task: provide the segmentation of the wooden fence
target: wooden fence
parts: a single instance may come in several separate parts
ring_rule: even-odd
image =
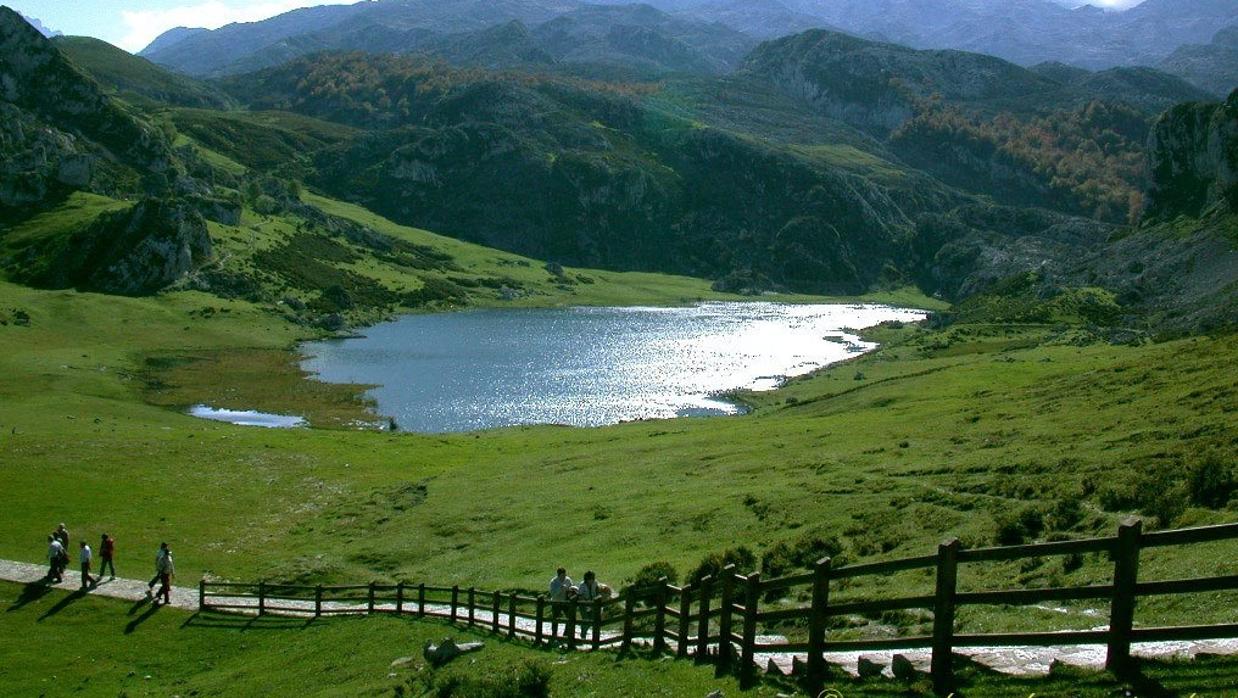
[[[1137,579],[1141,549],[1238,539],[1238,523],[1146,533],[1138,521],[1121,525],[1115,537],[964,550],[956,539],[943,543],[934,555],[834,567],[828,558],[817,561],[812,572],[764,581],[758,573],[739,575],[733,565],[697,584],[675,587],[666,582],[600,602],[555,601],[539,596],[407,583],[346,586],[312,586],[259,583],[200,582],[199,608],[321,616],[326,614],[391,613],[443,618],[509,637],[594,650],[616,646],[625,651],[636,644],[716,663],[720,670],[735,670],[746,684],[754,681],[756,653],[807,655],[806,663],[794,660],[795,671],[814,694],[827,674],[825,652],[931,648],[931,675],[936,690],[946,694],[953,686],[953,649],[960,647],[1046,646],[1081,644],[1107,644],[1106,667],[1120,674],[1130,669],[1132,642],[1238,638],[1238,623],[1165,627],[1134,627],[1137,598],[1238,589],[1238,575],[1151,581]],[[1115,565],[1111,584],[965,592],[956,590],[961,565],[1105,552]],[[956,608],[977,605],[1024,606],[1043,602],[1096,599],[1108,601],[1110,622],[1106,630],[969,634],[955,632]],[[831,617],[925,608],[932,613],[932,635],[863,640],[830,640],[827,634]],[[912,570],[933,570],[934,594],[862,601],[831,602],[831,589],[854,578],[891,575]],[[807,626],[803,641],[762,642],[757,629],[775,624]],[[810,601],[793,607],[762,605],[762,598],[797,595]]]

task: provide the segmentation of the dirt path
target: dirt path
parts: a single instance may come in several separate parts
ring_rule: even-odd
[[[97,586],[87,591],[90,595],[133,601],[144,600],[147,596],[149,578],[145,580],[136,580],[119,578],[112,580],[105,579]],[[4,560],[0,560],[0,580],[21,583],[38,582],[46,578],[47,566]],[[192,588],[173,587],[171,594],[171,607],[192,611],[197,611],[197,590]],[[72,567],[64,572],[64,581],[51,587],[73,593],[80,592],[80,573],[77,568]],[[153,575],[153,562],[151,571]]]
[[[1103,668],[1106,648],[1102,645],[1062,645],[1049,647],[1006,647],[977,649],[959,648],[957,652],[997,671],[1017,675],[1046,674],[1054,661],[1096,669]],[[1238,639],[1186,642],[1141,643],[1134,646],[1133,654],[1151,658],[1189,657],[1199,653],[1238,654]],[[915,649],[896,650],[874,652],[826,652],[826,660],[855,675],[859,658],[863,656],[885,665],[888,676],[893,655],[903,654],[919,669],[928,671],[930,651]],[[118,579],[105,581],[86,592],[92,595],[136,602],[147,598],[147,580]],[[4,560],[0,560],[0,580],[21,583],[34,583],[45,579],[46,566]],[[790,673],[794,658],[806,662],[806,655],[786,653],[756,653],[756,663],[764,668],[772,666],[784,673]],[[198,588],[175,586],[171,593],[172,607],[188,611],[198,611]],[[300,616],[311,616],[314,611],[313,601],[280,601],[272,614]],[[257,615],[257,599],[211,596],[212,602],[240,606],[229,611]],[[323,609],[328,611],[366,613],[366,603],[324,602]],[[80,574],[72,569],[65,572],[65,581],[52,587],[73,593],[80,593]],[[476,609],[473,624],[483,629],[492,625],[492,613],[484,609]],[[447,605],[427,604],[427,612],[444,617],[451,612]],[[531,632],[535,630],[535,621],[517,617],[516,623],[519,628]],[[394,604],[378,603],[375,610],[395,611]],[[602,641],[618,637],[614,631],[604,631],[599,635]],[[506,628],[508,621],[508,614],[500,612],[498,618],[500,626]],[[762,642],[786,641],[782,637],[767,636],[759,638]],[[561,623],[556,638],[565,639],[565,629]],[[547,622],[542,629],[549,639],[550,628]]]

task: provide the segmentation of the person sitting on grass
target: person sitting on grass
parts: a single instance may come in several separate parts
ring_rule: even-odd
[[[101,560],[99,571],[99,580],[110,569],[111,573],[110,577],[111,581],[115,579],[115,569],[113,560],[115,544],[114,539],[104,532],[101,537],[99,556]]]
[[[47,555],[49,564],[49,568],[47,578],[51,583],[59,583],[63,582],[62,571],[63,546],[54,534],[47,537],[48,543],[48,548]]]
[[[81,570],[81,587],[83,590],[96,585],[98,580],[90,575],[90,571],[93,558],[92,548],[83,540],[79,543],[80,547],[80,552],[79,559]]]

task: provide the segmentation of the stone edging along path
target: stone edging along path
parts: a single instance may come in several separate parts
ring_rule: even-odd
[[[1050,647],[959,648],[955,651],[997,671],[1015,675],[1046,674],[1054,661],[1096,669],[1103,668],[1106,654],[1104,645],[1063,645]],[[1189,657],[1199,653],[1238,654],[1238,639],[1222,640],[1139,643],[1132,650],[1136,656],[1152,658]],[[885,673],[889,675],[892,655],[903,654],[919,669],[927,671],[930,660],[930,651],[916,649],[857,652],[826,652],[826,660],[855,675],[859,658],[864,656],[886,666]],[[147,580],[117,579],[104,581],[88,591],[90,595],[136,602],[147,597]],[[46,566],[0,559],[0,580],[25,584],[45,580]],[[789,673],[794,659],[805,660],[805,656],[788,653],[756,653],[755,660],[759,666],[775,666],[784,673]],[[198,588],[172,587],[171,607],[195,613],[198,609]],[[281,601],[280,605],[293,610],[282,610],[271,614],[311,616],[314,602]],[[65,581],[51,587],[71,593],[80,591],[80,574],[71,569],[65,572]],[[324,609],[342,611],[356,608],[359,614],[366,612],[365,603],[328,602],[323,605]],[[237,614],[257,614],[256,600],[212,597],[223,603],[252,604],[252,609],[232,609]],[[480,608],[475,614],[475,622],[480,627],[488,626],[492,619],[489,611]],[[518,625],[532,629],[533,621],[517,618]],[[432,610],[446,614],[449,607],[428,605]],[[378,610],[395,610],[392,604],[377,604]],[[500,624],[507,624],[507,614],[499,613]],[[614,637],[614,633],[603,632],[602,639]],[[766,637],[761,641],[775,641],[782,638]]]

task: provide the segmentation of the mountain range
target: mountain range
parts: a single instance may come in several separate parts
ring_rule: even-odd
[[[406,307],[467,294],[480,280],[453,281],[451,263],[329,212],[346,201],[405,224],[562,265],[681,273],[714,279],[718,289],[752,293],[774,290],[845,294],[910,284],[953,301],[1002,288],[1003,280],[1035,270],[1047,295],[1104,278],[1134,314],[1165,307],[1164,294],[1147,280],[1195,282],[1192,306],[1174,317],[1197,326],[1232,314],[1235,269],[1227,240],[1233,221],[1232,105],[1192,111],[1209,95],[1177,78],[1149,69],[1086,70],[1057,63],[1025,68],[995,57],[950,50],[920,50],[821,29],[760,43],[721,75],[706,68],[647,79],[651,41],[624,44],[594,32],[600,18],[626,17],[691,39],[694,26],[652,7],[576,9],[538,24],[516,19],[472,32],[499,34],[488,47],[496,67],[411,53],[319,52],[206,83],[84,39],[48,40],[11,12],[0,10],[4,84],[0,208],[10,222],[81,211],[83,193],[99,212],[35,237],[0,235],[0,266],[27,284],[146,294],[173,283],[268,304],[293,296],[322,324],[327,316]],[[291,237],[215,258],[212,246],[249,238],[238,225],[250,215],[276,221]],[[403,289],[391,280],[413,272],[432,276],[432,293]],[[1185,164],[1197,183],[1184,190],[1164,187]],[[1192,234],[1166,236],[1161,228],[1183,216]],[[709,44],[697,41],[693,57],[707,56]],[[1153,249],[1165,262],[1136,261]],[[391,270],[372,275],[361,259]],[[477,51],[478,43],[460,42],[452,50]],[[198,31],[170,47],[212,35]],[[565,61],[589,70],[560,70]],[[1190,262],[1206,252],[1212,264]]]
[[[191,75],[215,76],[248,72],[321,50],[430,53],[471,64],[549,63],[631,65],[631,59],[648,72],[719,73],[737,67],[738,59],[759,41],[819,27],[915,48],[947,48],[987,54],[1027,66],[1050,61],[1096,70],[1120,66],[1161,66],[1171,69],[1217,95],[1226,94],[1225,76],[1199,77],[1179,59],[1168,60],[1182,46],[1207,45],[1219,28],[1238,25],[1238,6],[1227,0],[1148,0],[1124,12],[1105,11],[1089,5],[1071,9],[1051,0],[700,0],[653,0],[644,6],[610,1],[589,5],[570,0],[505,0],[498,2],[423,0],[377,0],[348,6],[325,6],[293,11],[262,22],[230,25],[213,31],[175,29],[158,38],[140,54],[157,63]],[[520,24],[502,38],[511,45],[497,63],[485,50],[463,51],[461,45],[488,44],[487,36],[476,33],[513,22]]]

